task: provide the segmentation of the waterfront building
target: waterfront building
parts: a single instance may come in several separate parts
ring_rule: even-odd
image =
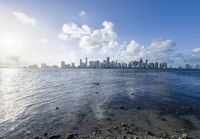
[[[110,57],[107,57],[106,64],[106,68],[109,68],[110,64]]]
[[[61,68],[65,68],[66,66],[64,61],[61,61]]]
[[[85,61],[85,67],[89,66],[88,65],[88,60],[86,56]]]
[[[155,69],[158,69],[159,68],[158,63],[159,62],[155,62]]]

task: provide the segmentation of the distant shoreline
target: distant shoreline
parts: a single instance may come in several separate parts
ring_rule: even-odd
[[[45,70],[49,69],[49,70],[53,69],[66,70],[88,70],[86,69],[91,70],[152,70],[150,71],[155,70],[163,70],[161,71],[176,70],[191,71],[200,71],[200,69],[194,69],[178,68],[169,68],[163,69],[159,68],[157,69],[153,68],[155,69],[140,68],[59,68],[61,67],[57,68],[35,68],[19,67],[0,67],[0,69],[26,69],[41,70]]]

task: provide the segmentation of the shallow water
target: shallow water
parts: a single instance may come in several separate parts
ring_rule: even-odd
[[[108,113],[122,105],[129,110],[139,105],[143,109],[153,110],[174,109],[178,110],[184,106],[191,107],[195,110],[189,114],[195,116],[198,120],[200,117],[200,71],[194,70],[187,71],[185,70],[148,70],[126,69],[127,70],[111,69],[45,69],[0,69],[0,137],[13,138],[26,138],[26,132],[30,131],[34,134],[43,134],[44,132],[61,133],[66,131],[75,126],[79,127],[90,123],[93,121],[100,121],[105,118],[106,118]],[[55,107],[59,107],[58,111]],[[99,85],[94,83],[100,83]],[[180,114],[185,115],[185,113]]]

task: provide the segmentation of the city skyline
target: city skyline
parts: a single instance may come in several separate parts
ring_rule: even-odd
[[[176,67],[188,64],[194,65],[200,63],[200,33],[199,29],[200,19],[198,14],[200,11],[200,2],[197,0],[191,2],[187,1],[163,1],[155,0],[149,1],[143,0],[139,1],[135,0],[128,0],[122,3],[113,0],[107,1],[93,1],[89,0],[76,2],[71,0],[49,1],[21,0],[17,1],[13,0],[1,0],[0,5],[0,20],[0,67],[22,67],[34,63],[38,64],[42,62],[54,65],[65,59],[69,62],[79,63],[79,57],[88,57],[91,59],[97,59],[102,60],[106,57],[111,57],[114,59],[127,62],[131,60],[136,60],[140,58],[161,62],[165,61]]]
[[[110,57],[106,57],[106,59],[102,60],[89,60],[88,57],[85,57],[85,60],[81,59],[79,60],[79,64],[76,65],[74,62],[68,63],[67,64],[64,60],[60,62],[60,66],[56,65],[49,65],[45,63],[41,63],[40,67],[36,64],[29,65],[23,68],[44,68],[51,68],[72,69],[76,68],[81,69],[200,69],[200,64],[193,65],[189,64],[186,64],[178,67],[174,67],[170,64],[172,63],[153,61],[149,61],[148,59],[144,59],[144,61],[141,57],[140,59],[136,61],[132,60],[128,62],[119,61],[115,60],[111,60]]]

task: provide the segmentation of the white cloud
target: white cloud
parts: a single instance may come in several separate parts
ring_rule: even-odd
[[[140,52],[141,50],[141,45],[140,47],[139,43],[135,42],[137,41],[132,40],[129,45],[128,44],[126,51],[127,49],[127,53],[135,53],[133,54]]]
[[[172,50],[173,50],[173,49],[176,44],[174,41],[167,39],[166,40],[164,39],[156,38],[158,39],[153,39],[150,45],[154,51],[159,52],[168,52]]]
[[[33,26],[37,24],[37,22],[34,18],[30,17],[23,13],[19,12],[15,12],[11,13],[16,17],[17,20],[25,24],[32,25]]]
[[[95,30],[89,35],[85,36],[82,37],[80,43],[80,48],[82,48],[86,50],[88,52],[92,52],[93,49],[99,47],[106,46],[110,44],[110,46],[112,42],[116,40],[117,34],[113,31],[113,27],[114,25],[110,22],[105,22],[107,21],[103,22],[104,29],[103,27],[103,29]]]
[[[80,18],[81,17],[86,15],[86,12],[85,11],[81,11],[79,14]]]
[[[71,38],[69,36],[62,33],[58,35],[58,38],[62,40],[70,40]]]
[[[109,56],[116,59],[128,61],[129,60],[137,60],[140,58],[148,58],[149,60],[161,62],[162,61],[172,61],[171,56],[175,50],[175,48],[176,42],[172,40],[168,39],[156,38],[158,39],[153,39],[149,45],[145,46],[140,44],[136,41],[131,39],[130,43],[121,43],[117,41],[117,33],[113,30],[114,24],[111,22],[104,21],[102,24],[103,28],[92,30],[86,25],[79,27],[74,23],[69,24],[65,24],[63,27],[63,33],[59,35],[59,38],[66,40],[77,38],[78,38],[79,48],[81,48],[85,53],[83,54],[87,55],[89,54],[98,57],[102,57]]]
[[[41,38],[38,42],[41,44],[47,45],[46,44],[48,43],[48,40],[44,38],[42,40]]]
[[[192,52],[196,53],[200,53],[200,48],[196,48],[192,49]]]
[[[80,38],[84,36],[85,35],[89,35],[91,33],[91,29],[86,25],[81,25],[83,26],[79,27],[76,25],[78,24],[72,23],[68,24],[64,24],[62,28],[62,33],[58,35],[59,38],[64,40],[76,38]]]

